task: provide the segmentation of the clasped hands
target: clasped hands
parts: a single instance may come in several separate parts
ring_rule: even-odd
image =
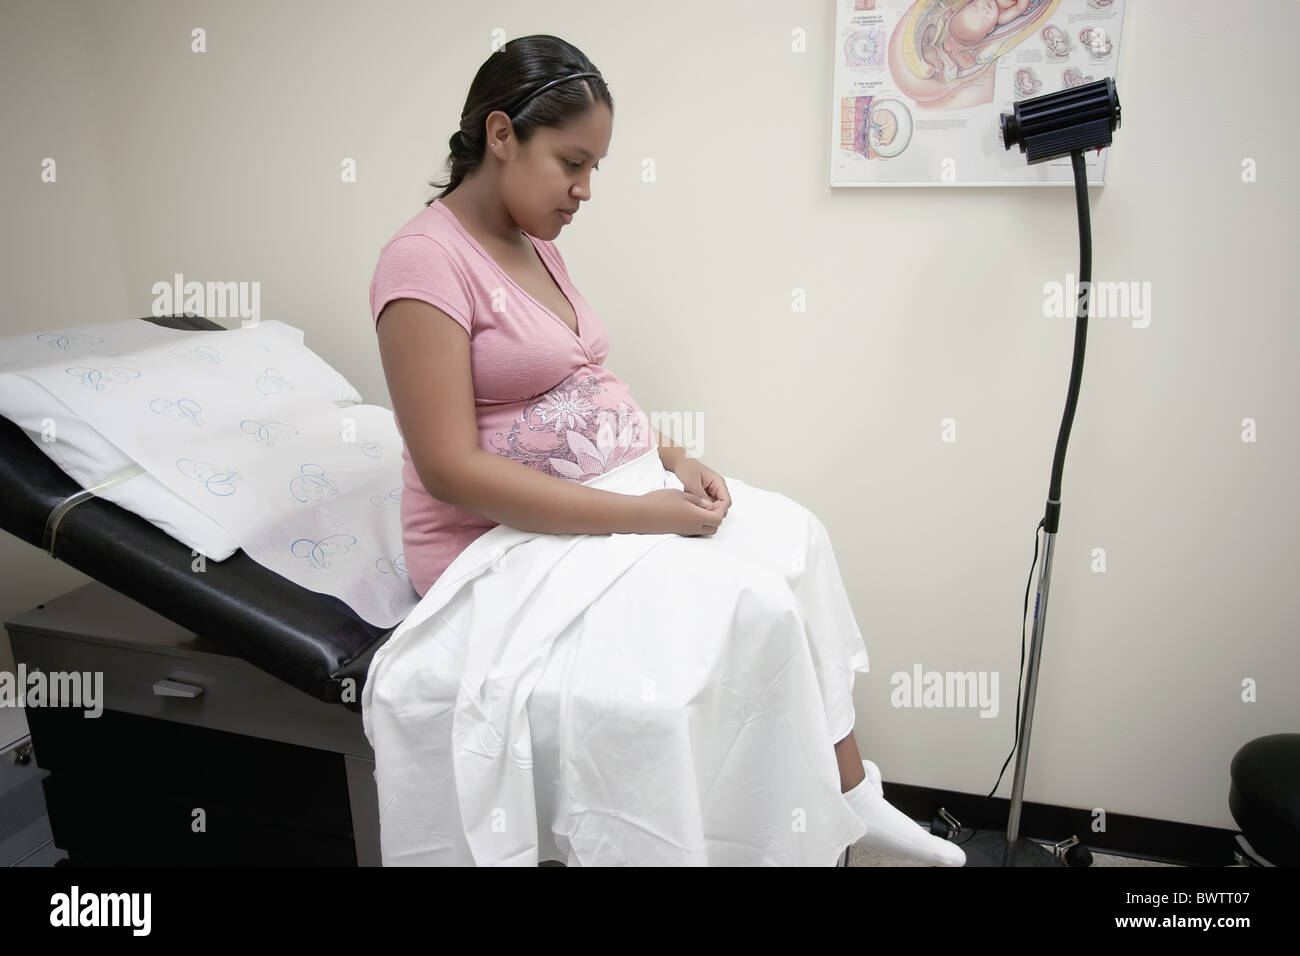
[[[684,492],[698,496],[706,502],[705,507],[719,512],[718,517],[719,523],[726,514],[731,504],[731,497],[722,476],[699,461],[683,455],[672,472],[682,484]]]

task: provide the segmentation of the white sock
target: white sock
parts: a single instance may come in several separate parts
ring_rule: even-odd
[[[937,866],[964,866],[966,857],[963,850],[955,844],[932,834],[883,799],[883,792],[876,790],[869,773],[865,779],[843,795],[868,830],[859,843],[893,856]]]
[[[878,793],[883,793],[882,779],[880,770],[872,761],[864,759],[862,762],[867,778]]]

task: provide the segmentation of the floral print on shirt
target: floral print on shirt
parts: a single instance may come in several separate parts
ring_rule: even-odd
[[[496,453],[522,462],[552,476],[584,482],[639,456],[649,448],[641,411],[620,400],[617,410],[600,405],[594,398],[604,389],[598,378],[583,371],[570,375],[548,391],[525,403],[506,436],[493,434],[490,444]]]

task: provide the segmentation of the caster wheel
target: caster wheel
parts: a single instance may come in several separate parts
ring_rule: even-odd
[[[1086,847],[1081,844],[1075,844],[1067,849],[1064,853],[1063,859],[1067,867],[1088,867],[1092,865],[1093,861],[1093,857],[1090,851]]]

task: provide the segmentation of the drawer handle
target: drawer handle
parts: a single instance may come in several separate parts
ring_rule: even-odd
[[[202,694],[204,689],[200,686],[167,679],[156,682],[153,686],[154,695],[168,697],[197,698]]]

